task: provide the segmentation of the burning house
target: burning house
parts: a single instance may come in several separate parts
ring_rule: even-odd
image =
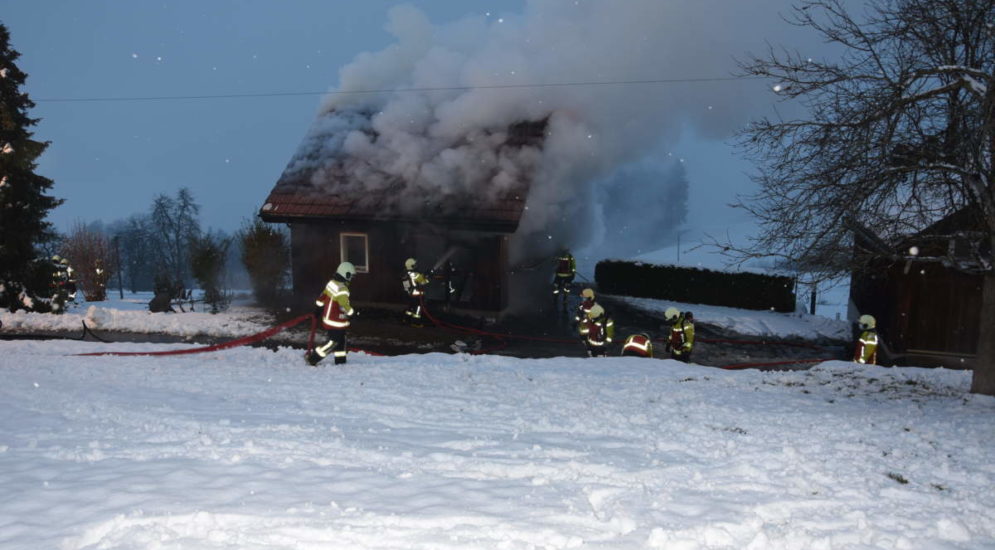
[[[358,270],[352,298],[359,302],[385,304],[402,303],[406,300],[401,284],[405,258],[415,257],[420,271],[433,271],[428,297],[470,310],[501,312],[509,303],[509,238],[517,231],[546,133],[547,120],[515,123],[501,128],[479,129],[435,141],[436,151],[419,150],[417,156],[405,159],[402,146],[382,144],[374,113],[337,113],[318,119],[259,210],[263,221],[289,225],[292,251],[292,283],[295,296],[301,304],[314,298],[342,260],[352,262]]]

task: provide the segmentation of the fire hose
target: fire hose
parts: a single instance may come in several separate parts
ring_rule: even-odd
[[[259,342],[289,328],[297,325],[309,319],[314,319],[313,315],[309,313],[295,318],[258,333],[241,338],[213,345],[178,350],[123,352],[95,352],[76,354],[74,356],[160,356],[193,354],[218,351]]]
[[[317,318],[310,313],[292,319],[258,333],[222,343],[180,350],[124,352],[95,352],[75,354],[77,356],[158,356],[181,355],[212,352],[257,343],[285,330],[300,324],[307,320],[311,321],[307,347],[310,352],[314,347],[314,340],[317,328]],[[456,332],[495,339],[499,344],[485,350],[474,350],[467,353],[476,354],[495,353],[508,347],[510,339],[541,342],[575,344],[576,340],[570,339],[514,334],[502,334],[446,322],[433,315],[422,300],[423,311],[428,319],[437,327]],[[782,342],[698,338],[699,342],[744,345],[778,345],[800,347],[823,351],[823,347],[814,344],[791,342]],[[819,359],[800,359],[770,362],[738,363],[718,366],[728,370],[823,362],[834,358],[823,358]],[[82,340],[89,333],[102,342],[106,342],[87,327],[84,321],[84,332],[78,339]],[[375,355],[379,354],[350,347],[349,351],[356,352],[361,351]]]

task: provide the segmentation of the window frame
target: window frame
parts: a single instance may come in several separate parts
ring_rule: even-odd
[[[354,264],[357,273],[369,273],[369,238],[367,233],[347,232],[343,232],[339,234],[340,256],[341,261],[349,261]],[[364,264],[361,265],[354,261],[347,258],[347,253],[346,240],[350,237],[362,238],[363,244]]]

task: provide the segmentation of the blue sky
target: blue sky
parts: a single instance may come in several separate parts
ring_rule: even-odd
[[[258,209],[312,123],[321,100],[320,93],[340,85],[340,70],[364,52],[378,52],[398,40],[385,29],[393,2],[293,0],[284,1],[238,0],[143,2],[110,1],[66,2],[0,0],[0,19],[11,32],[13,47],[22,54],[19,65],[29,76],[25,89],[37,104],[31,115],[43,119],[35,129],[36,138],[53,142],[39,163],[39,172],[55,180],[54,195],[67,200],[50,218],[64,232],[76,221],[113,220],[146,211],[155,195],[189,187],[202,206],[202,224],[231,231]],[[689,226],[735,225],[744,222],[742,214],[724,207],[735,195],[752,189],[745,174],[750,168],[728,145],[732,130],[773,100],[761,84],[720,83],[721,93],[688,92],[674,107],[668,127],[643,155],[645,160],[684,159],[690,184]],[[660,52],[660,67],[628,68],[624,78],[666,77],[671,78],[726,77],[733,68],[732,57],[763,49],[764,43],[798,39],[778,18],[789,4],[784,0],[703,0],[699,2],[673,2],[673,33],[683,32],[668,52]],[[443,26],[467,16],[483,17],[489,25],[527,21],[525,0],[474,2],[450,0],[412,3],[435,25]],[[232,96],[267,93],[296,95],[196,99],[96,100],[107,98],[160,98],[180,96]],[[619,16],[630,15],[658,0],[613,2]],[[579,3],[556,1],[530,11],[566,12]],[[578,81],[599,80],[579,65],[570,76]],[[702,112],[722,112],[721,119],[708,119]]]

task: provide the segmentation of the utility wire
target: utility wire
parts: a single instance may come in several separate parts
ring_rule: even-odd
[[[761,79],[765,77],[746,76],[742,77],[721,77],[599,81],[583,81],[539,84],[517,84],[466,86],[371,89],[357,90],[251,93],[235,94],[218,94],[159,96],[90,97],[76,98],[50,98],[32,99],[36,103],[104,102],[127,101],[158,101],[224,99],[329,95],[366,94],[454,91],[487,90],[571,87],[596,86],[615,86],[723,82]]]

